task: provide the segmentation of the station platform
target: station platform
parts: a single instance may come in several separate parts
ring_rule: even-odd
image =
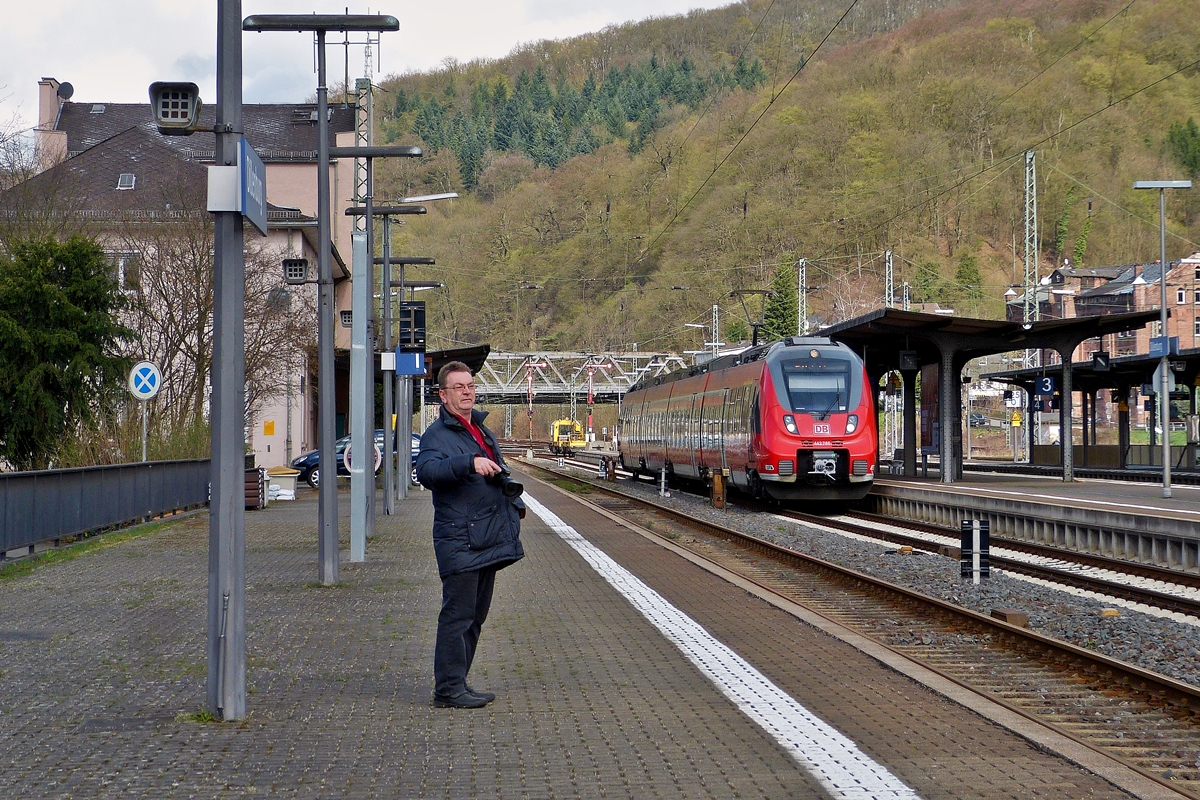
[[[1171,485],[1171,498],[1163,498],[1161,481],[1153,483],[1079,477],[1070,482],[1064,482],[1060,476],[1023,474],[1010,472],[988,472],[983,464],[976,464],[975,468],[964,472],[963,478],[951,484],[942,484],[937,475],[913,478],[896,475],[880,475],[875,482],[877,486],[914,486],[930,492],[941,492],[985,497],[1010,498],[1033,504],[1043,502],[1055,505],[1069,504],[1101,511],[1129,511],[1157,517],[1176,518],[1200,525],[1200,485]]]
[[[916,682],[869,653],[796,617],[565,496],[555,488],[526,477],[531,510],[521,531],[527,557],[498,575],[495,599],[470,678],[474,688],[496,692],[497,700],[481,710],[436,709],[431,704],[433,642],[441,592],[430,540],[432,513],[428,492],[413,491],[395,516],[380,515],[363,564],[349,564],[344,549],[339,586],[317,585],[317,505],[315,493],[302,489],[297,500],[247,514],[248,718],[236,723],[198,721],[204,702],[208,517],[200,513],[81,557],[0,581],[0,648],[4,699],[0,706],[0,782],[13,798],[424,797],[1114,798],[1135,796],[1107,780]],[[342,494],[343,545],[348,547],[348,494]]]

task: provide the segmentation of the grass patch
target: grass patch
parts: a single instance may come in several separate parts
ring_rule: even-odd
[[[0,582],[27,576],[37,569],[65,562],[159,532],[166,527],[184,521],[181,519],[169,519],[144,524],[114,532],[93,535],[69,545],[15,561],[0,566]]]
[[[203,724],[216,723],[223,723],[223,719],[210,713],[208,710],[193,712],[182,712],[175,717],[175,721],[181,723]]]
[[[569,492],[581,494],[588,494],[593,492],[593,488],[589,485],[580,483],[566,478],[555,478],[550,481],[554,485]]]
[[[343,588],[346,584],[341,581],[330,584],[326,584],[319,582],[312,582],[304,584],[304,588],[309,589],[336,589]]]

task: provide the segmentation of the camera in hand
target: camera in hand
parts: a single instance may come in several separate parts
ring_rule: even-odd
[[[494,483],[499,485],[505,497],[512,498],[520,495],[524,492],[523,484],[511,477],[511,473],[507,467],[502,466],[499,472],[487,478],[488,482]]]

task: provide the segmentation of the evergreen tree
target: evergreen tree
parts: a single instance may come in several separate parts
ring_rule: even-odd
[[[554,99],[544,67],[539,64],[530,83],[528,96],[534,112],[540,114],[550,109],[553,105]]]
[[[582,100],[585,105],[585,109],[591,107],[595,98],[597,91],[597,86],[594,73],[589,72],[580,92]]]
[[[630,138],[629,151],[633,153],[638,153],[643,149],[647,140],[651,138],[658,125],[658,109],[656,103],[643,111],[636,128]]]
[[[605,126],[610,134],[615,137],[624,137],[626,133],[627,120],[625,111],[618,100],[614,97],[608,99],[603,110]]]
[[[120,355],[122,345],[135,335],[116,320],[125,302],[100,246],[92,240],[74,236],[63,244],[50,238],[12,241],[7,255],[0,255],[0,453],[20,470],[46,468],[58,444],[80,424],[91,420],[121,394],[130,360]]]
[[[1184,167],[1188,169],[1192,176],[1200,175],[1200,128],[1191,116],[1186,123],[1173,123],[1169,130],[1168,141],[1175,156]]]
[[[421,105],[413,125],[413,131],[418,136],[434,151],[446,146],[449,142],[446,121],[446,108],[435,98],[430,98],[428,102]]]
[[[956,280],[965,298],[974,303],[982,299],[982,279],[976,257],[964,252],[960,257],[956,273]]]
[[[942,299],[944,287],[944,282],[937,262],[925,261],[917,265],[914,289],[917,302],[936,302]]]
[[[784,264],[778,269],[770,286],[771,294],[767,297],[764,308],[764,317],[763,334],[767,341],[796,335],[799,329],[799,321],[797,275],[792,264]]]

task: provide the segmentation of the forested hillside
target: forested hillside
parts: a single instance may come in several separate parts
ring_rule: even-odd
[[[1192,0],[1042,0],[941,2],[752,0],[716,10],[625,25],[567,41],[531,43],[502,60],[447,64],[440,71],[386,78],[375,101],[382,141],[423,145],[428,155],[417,163],[377,165],[379,198],[457,190],[461,200],[430,204],[427,218],[410,218],[394,241],[393,253],[437,257],[438,266],[409,272],[408,277],[443,280],[448,290],[428,299],[432,347],[487,341],[503,349],[695,349],[702,338],[683,323],[709,321],[713,304],[722,307],[722,338],[738,338],[762,313],[762,295],[729,292],[795,285],[792,264],[807,258],[811,312],[830,322],[879,306],[883,293],[883,251],[893,250],[897,284],[909,282],[914,298],[982,316],[1001,317],[1003,292],[1021,276],[1026,149],[1037,152],[1042,274],[1064,261],[1096,267],[1158,258],[1157,196],[1132,190],[1133,180],[1193,177],[1200,168],[1200,23]],[[1198,251],[1200,189],[1170,197],[1171,257]]]

